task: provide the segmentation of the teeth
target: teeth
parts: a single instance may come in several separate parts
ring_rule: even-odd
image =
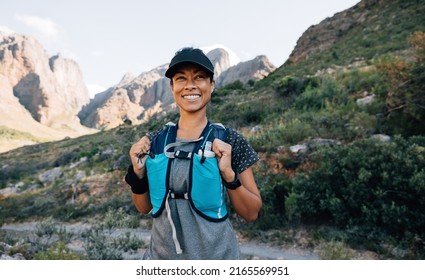
[[[198,95],[187,95],[183,97],[183,98],[191,100],[201,97]]]

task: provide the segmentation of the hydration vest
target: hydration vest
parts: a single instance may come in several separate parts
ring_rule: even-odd
[[[191,207],[202,217],[210,221],[217,222],[225,220],[228,215],[226,207],[226,190],[223,185],[218,165],[217,159],[211,149],[211,144],[216,137],[223,141],[226,139],[229,130],[222,125],[208,122],[199,139],[191,140],[183,140],[176,143],[176,133],[178,128],[176,124],[168,123],[164,129],[152,139],[150,155],[146,161],[147,174],[149,185],[150,198],[153,208],[151,213],[153,217],[159,217],[166,206],[168,215],[170,215],[168,197],[187,199],[190,203]],[[176,158],[186,160],[190,160],[189,177],[189,181],[187,193],[174,193],[170,187],[170,175],[171,163]],[[182,144],[195,142],[195,148],[190,152],[182,151],[178,149]]]

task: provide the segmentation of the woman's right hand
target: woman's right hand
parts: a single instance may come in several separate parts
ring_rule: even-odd
[[[137,142],[133,145],[132,146],[129,152],[129,154],[132,164],[134,172],[139,178],[143,178],[145,175],[146,170],[145,165],[145,163],[150,151],[151,143],[148,137],[144,136]]]

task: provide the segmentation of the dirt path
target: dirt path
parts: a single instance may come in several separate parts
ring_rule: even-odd
[[[240,241],[240,250],[245,259],[267,259],[274,260],[278,259],[287,260],[304,260],[319,259],[318,255],[312,252],[304,250],[287,250],[277,247],[270,246],[266,244],[258,243],[252,241]],[[12,232],[23,236],[27,233],[34,232],[37,224],[36,222],[26,222],[28,223],[10,224],[5,224],[0,229],[8,232]],[[139,228],[135,229],[118,229],[114,230],[113,235],[116,236],[129,232],[148,243],[150,239],[150,230]],[[66,231],[72,233],[76,236],[79,236],[84,230],[89,229],[92,225],[81,223],[77,223],[73,224],[64,224]],[[82,239],[74,239],[68,247],[73,251],[84,252]],[[144,251],[143,250],[134,254],[125,254],[124,259],[140,259]]]

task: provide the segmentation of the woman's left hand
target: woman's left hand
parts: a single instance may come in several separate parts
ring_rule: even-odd
[[[229,144],[217,138],[213,141],[212,148],[213,152],[214,152],[218,159],[219,170],[220,170],[221,175],[226,182],[231,182],[235,179],[235,174],[233,170],[232,169],[231,163],[232,153],[232,146]]]

